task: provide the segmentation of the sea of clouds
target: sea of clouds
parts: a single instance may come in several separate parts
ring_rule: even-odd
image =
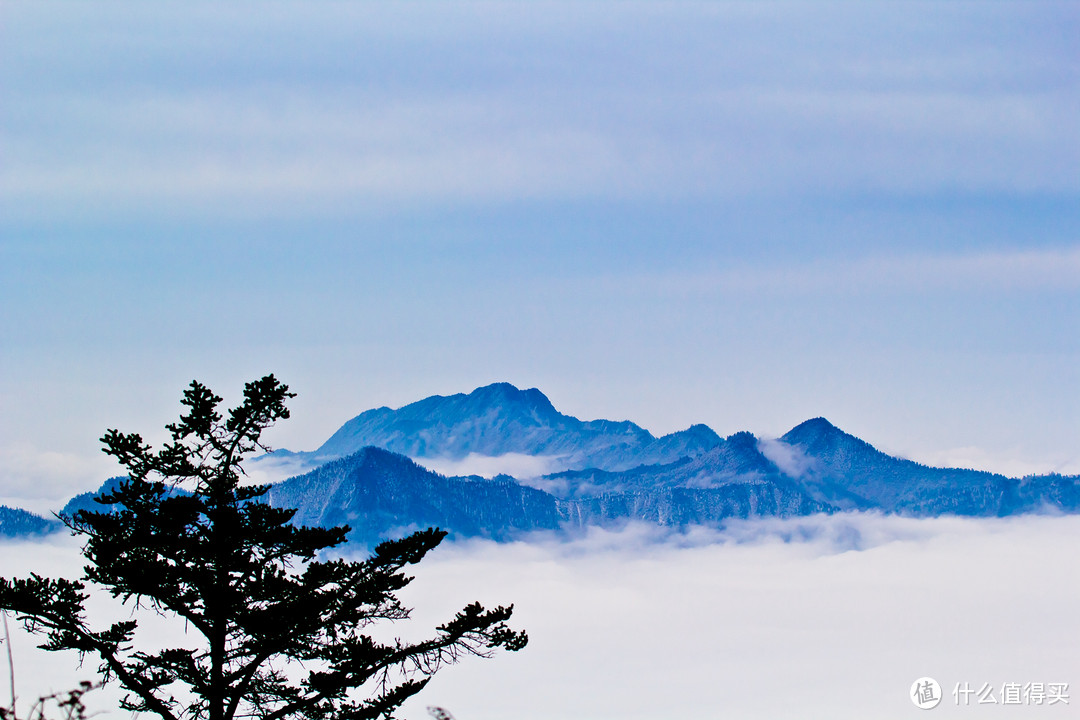
[[[401,718],[427,718],[426,706],[446,707],[459,720],[633,718],[889,718],[922,716],[908,697],[911,684],[923,675],[937,679],[946,694],[934,717],[1072,717],[1080,697],[1052,706],[957,705],[951,693],[957,683],[992,684],[997,694],[1005,683],[1066,683],[1080,693],[1078,554],[1080,550],[1080,516],[1033,516],[998,519],[918,519],[855,513],[784,520],[740,521],[720,530],[673,532],[633,524],[617,531],[595,530],[568,542],[541,535],[507,545],[478,540],[443,545],[415,569],[416,581],[401,594],[415,610],[412,620],[399,628],[401,637],[419,639],[469,601],[515,605],[514,626],[528,630],[531,640],[526,650],[485,660],[471,658],[440,672],[422,694],[404,706]],[[93,675],[94,663],[36,650],[32,640],[16,629],[13,644],[19,696],[24,700]],[[37,573],[74,575],[82,564],[70,537],[45,541],[8,543],[0,547],[0,571],[5,576]],[[91,708],[116,716],[114,689],[95,692]],[[158,626],[155,642],[178,630]]]

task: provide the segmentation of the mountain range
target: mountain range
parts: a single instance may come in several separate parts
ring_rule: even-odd
[[[581,469],[590,467],[621,470],[644,464],[663,464],[710,449],[721,443],[721,438],[704,424],[658,438],[633,422],[604,420],[583,421],[559,412],[539,389],[521,390],[508,383],[495,383],[466,394],[430,397],[395,410],[385,407],[369,410],[348,421],[315,451],[303,453],[279,451],[273,455],[279,458],[292,458],[313,468],[331,459],[346,457],[370,445],[413,458],[463,459],[471,455],[493,457],[515,454],[549,458],[558,463],[559,469]]]
[[[915,516],[1001,516],[1036,511],[1073,512],[1080,510],[1080,476],[1045,475],[1014,478],[982,471],[931,467],[888,455],[819,417],[803,422],[778,439],[760,439],[745,431],[724,438],[702,424],[658,438],[631,421],[581,420],[558,412],[542,392],[499,382],[465,394],[430,397],[395,410],[386,407],[369,410],[348,421],[314,452],[279,451],[255,460],[253,467],[285,461],[305,471],[271,486],[268,496],[272,505],[299,509],[293,522],[312,525],[351,525],[351,541],[367,545],[423,527],[440,526],[456,537],[478,536],[505,541],[535,530],[566,533],[593,526],[617,526],[634,520],[676,528],[722,524],[730,518],[788,517],[822,513],[869,510]],[[422,466],[433,462],[522,457],[539,459],[548,472],[515,478],[508,475],[447,477]],[[63,512],[93,505],[90,494],[74,498]]]
[[[52,519],[48,519],[22,509],[5,506],[0,506],[0,538],[10,538],[31,537],[43,535],[58,531],[63,528],[62,522]]]

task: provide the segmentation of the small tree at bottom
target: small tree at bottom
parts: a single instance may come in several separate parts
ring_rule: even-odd
[[[497,647],[515,651],[525,646],[527,636],[506,626],[513,606],[489,609],[470,603],[424,642],[379,642],[367,633],[373,623],[406,619],[410,613],[394,595],[412,580],[402,572],[439,544],[446,534],[434,528],[379,545],[366,560],[320,559],[320,552],[344,543],[349,528],[296,527],[289,523],[296,511],[274,508],[261,500],[269,487],[240,485],[243,457],[264,447],[261,432],[276,420],[290,417],[284,402],[295,395],[271,375],[245,385],[243,403],[222,416],[217,409],[222,399],[196,381],[185,391],[180,422],[166,426],[172,439],[156,452],[137,435],[109,430],[103,438],[104,450],[125,465],[129,476],[102,499],[102,512],[80,511],[65,520],[74,533],[86,538],[84,581],[44,578],[0,579],[0,607],[16,612],[29,631],[44,635],[44,650],[73,650],[98,657],[103,680],[119,682],[127,692],[121,706],[129,711],[154,713],[165,720],[206,720],[312,718],[389,719],[402,702],[422,689],[437,669],[466,655],[489,656]],[[91,626],[85,614],[86,582],[99,585],[124,604],[144,605],[187,624],[197,641],[188,646],[149,651],[134,644],[138,621],[124,620],[99,629]]]

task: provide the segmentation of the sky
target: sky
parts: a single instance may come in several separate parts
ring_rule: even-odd
[[[308,451],[361,411],[503,381],[543,390],[560,411],[582,418],[630,419],[659,435],[703,421],[724,435],[743,430],[774,437],[817,415],[889,452],[931,464],[973,467],[1013,474],[1080,471],[1080,37],[1080,8],[1073,2],[237,2],[64,2],[7,0],[0,16],[0,501],[47,511],[113,472],[96,439],[112,427],[156,437],[176,415],[183,386],[197,378],[235,402],[243,383],[271,371],[297,391],[292,418],[269,436],[276,446]]]

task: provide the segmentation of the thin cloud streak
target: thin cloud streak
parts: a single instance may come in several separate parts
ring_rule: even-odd
[[[298,210],[337,208],[356,201],[502,201],[525,198],[692,198],[770,194],[873,192],[903,194],[933,188],[947,192],[1076,193],[1080,188],[1074,168],[1080,162],[1079,147],[1060,133],[1072,123],[1070,113],[1023,98],[997,99],[864,95],[765,94],[752,90],[698,102],[672,97],[657,103],[658,111],[614,101],[598,112],[572,102],[555,115],[547,104],[530,99],[484,96],[366,103],[367,98],[285,97],[180,96],[81,100],[44,104],[39,113],[81,118],[86,136],[76,140],[28,131],[21,141],[8,140],[0,190],[10,202],[106,203],[106,207],[180,202],[211,208],[238,202],[257,206],[290,197]]]
[[[482,455],[478,453],[469,453],[465,458],[436,458],[416,457],[412,459],[425,468],[447,476],[466,476],[475,475],[486,478],[491,478],[501,474],[509,475],[528,484],[531,479],[566,469],[567,465],[563,459],[558,456],[537,456],[518,453],[507,453],[497,456]]]
[[[807,261],[794,265],[785,265],[782,259],[767,267],[755,266],[604,279],[602,287],[612,292],[640,293],[679,297],[730,295],[766,295],[827,297],[839,294],[877,294],[890,292],[975,291],[1007,292],[1014,291],[1072,292],[1080,288],[1080,247],[960,253],[926,253],[915,255],[877,255],[852,259],[834,258]]]
[[[75,205],[83,212],[183,205],[191,212],[281,209],[283,199],[293,213],[343,211],[357,202],[496,202],[526,198],[585,199],[700,198],[827,193],[1080,193],[1080,147],[1072,133],[1080,108],[1069,82],[1075,73],[1051,43],[1031,45],[1013,25],[1052,23],[1057,5],[981,15],[924,5],[925,14],[828,5],[780,5],[749,13],[741,4],[701,5],[602,4],[604,11],[583,11],[551,3],[543,10],[511,12],[504,5],[455,5],[446,11],[357,13],[344,5],[327,5],[312,19],[309,8],[283,4],[253,25],[240,13],[210,11],[217,32],[233,31],[223,48],[206,47],[192,21],[208,11],[173,17],[181,27],[161,51],[141,40],[147,32],[160,32],[161,15],[122,13],[119,42],[103,43],[105,15],[84,17],[91,70],[77,82],[64,80],[78,70],[14,42],[12,64],[40,71],[39,81],[7,77],[12,99],[2,118],[0,187],[12,211],[53,213]],[[38,29],[27,36],[50,38],[67,7],[43,3],[38,15],[23,8],[9,22]],[[257,73],[251,57],[278,73]],[[953,23],[938,30],[942,13]]]

